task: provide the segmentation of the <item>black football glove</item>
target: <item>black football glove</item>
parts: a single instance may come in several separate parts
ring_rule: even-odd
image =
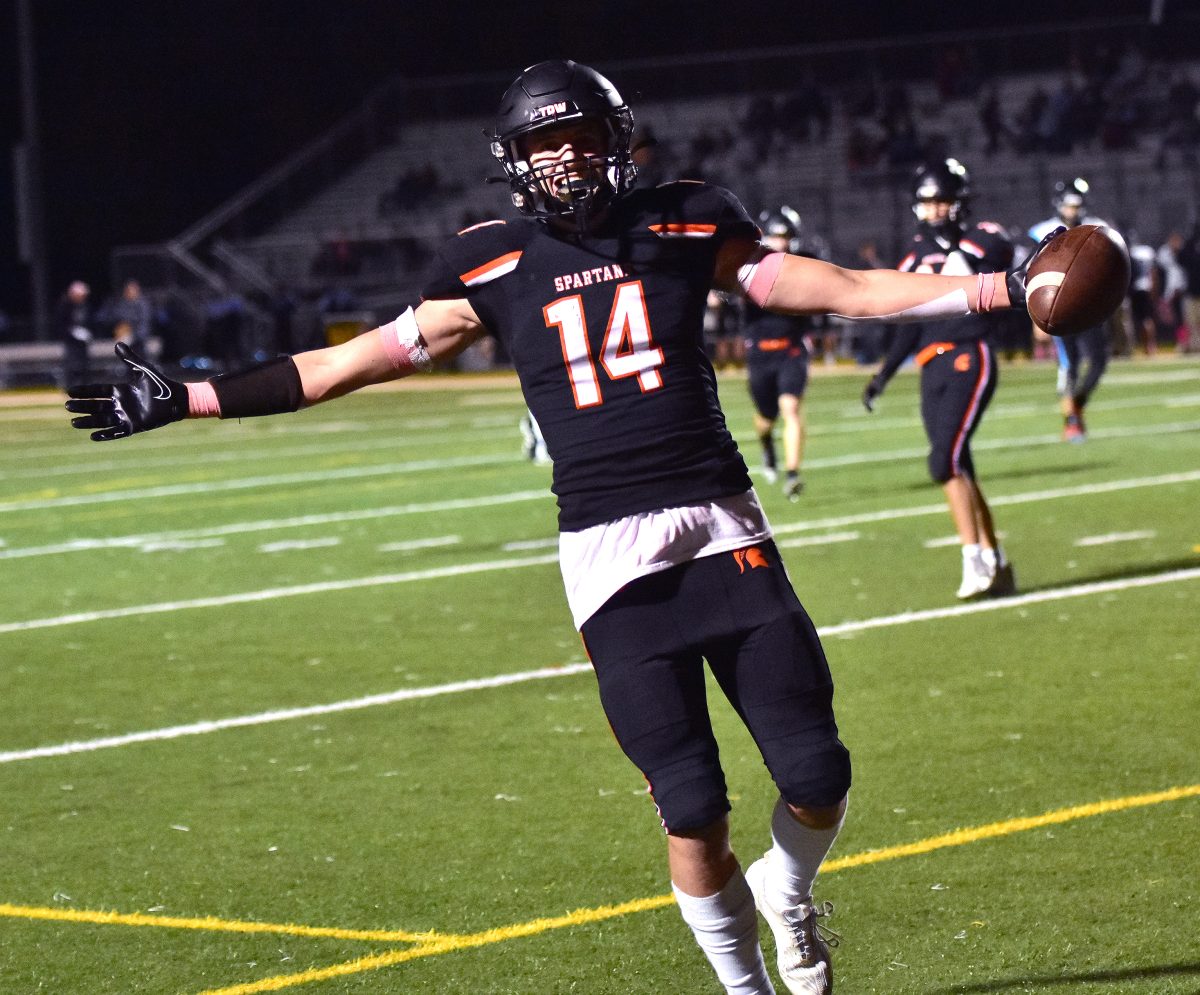
[[[861,399],[864,407],[868,412],[873,412],[875,402],[879,396],[883,393],[886,383],[877,373],[867,384],[863,391]]]
[[[1053,239],[1066,230],[1065,226],[1060,225],[1045,235],[1035,248],[1026,258],[1018,268],[1006,272],[1006,284],[1011,306],[1015,308],[1024,308],[1026,304],[1026,290],[1027,274],[1029,267],[1033,261]]]
[[[85,384],[68,386],[67,391],[70,398],[65,405],[68,411],[82,415],[71,420],[72,426],[79,429],[95,429],[90,438],[98,442],[114,440],[160,427],[186,417],[189,409],[188,393],[184,384],[168,378],[123,342],[115,345],[115,353],[130,369],[131,382],[120,384]]]

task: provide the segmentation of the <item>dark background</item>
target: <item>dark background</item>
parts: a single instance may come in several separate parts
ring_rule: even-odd
[[[571,57],[601,68],[617,60],[1037,24],[1150,13],[1151,0],[1107,0],[1102,4],[1061,0],[973,5],[752,0],[748,3],[665,0],[525,0],[515,3],[423,3],[401,0],[217,0],[138,2],[125,0],[33,0],[43,179],[52,299],[75,277],[90,281],[99,296],[108,292],[108,254],[114,245],[155,242],[174,236],[357,106],[368,92],[393,75],[420,76],[520,69],[544,58]],[[20,134],[15,0],[0,0],[0,310],[19,316],[29,311],[28,270],[17,262],[11,151]],[[1166,0],[1168,18],[1178,0]]]

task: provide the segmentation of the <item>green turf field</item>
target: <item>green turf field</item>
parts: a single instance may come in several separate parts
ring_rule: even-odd
[[[88,443],[49,396],[0,395],[0,994],[9,995],[331,993],[715,993],[719,988],[670,902],[661,831],[641,779],[612,742],[560,589],[548,469],[521,460],[516,424],[522,406],[511,381],[430,379],[283,418],[186,424],[104,446]],[[822,631],[837,683],[838,720],[856,766],[849,818],[817,890],[836,905],[838,993],[1198,993],[1200,976],[1200,361],[1116,362],[1094,401],[1086,445],[1061,443],[1049,365],[1007,366],[974,452],[1022,591],[1018,597],[965,607],[954,602],[960,559],[939,491],[927,482],[914,374],[901,374],[871,417],[856,400],[868,373],[813,377],[806,493],[796,505],[760,488],[799,593]],[[765,848],[773,790],[749,739],[722,700],[713,706],[734,801],[734,842],[746,864]],[[721,380],[730,424],[755,463],[745,382]]]

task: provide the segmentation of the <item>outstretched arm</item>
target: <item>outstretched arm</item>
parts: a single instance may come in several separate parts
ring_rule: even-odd
[[[455,357],[480,337],[485,329],[467,300],[428,300],[388,324],[365,333],[340,345],[301,353],[293,357],[303,386],[303,406],[309,406],[341,396],[366,385],[398,379],[419,371],[431,364]]]
[[[391,322],[337,346],[274,359],[240,373],[217,377],[205,382],[184,384],[173,380],[121,342],[115,352],[129,367],[130,381],[122,384],[86,384],[69,386],[66,408],[80,416],[72,419],[73,427],[92,430],[92,440],[107,441],[154,429],[189,416],[236,418],[281,413],[329,400],[367,385],[398,379],[427,368],[435,361],[454,357],[482,335],[484,328],[467,300],[428,300]]]
[[[767,310],[796,314],[835,314],[849,319],[899,323],[934,320],[1013,306],[1013,294],[1024,286],[1018,280],[1016,286],[1002,273],[955,276],[906,273],[881,269],[860,271],[847,269],[816,259],[766,251],[761,246],[746,242],[731,242],[722,249],[716,276],[720,288],[741,292]]]

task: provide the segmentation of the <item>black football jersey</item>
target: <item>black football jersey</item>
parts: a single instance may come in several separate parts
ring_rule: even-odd
[[[744,493],[752,484],[719,406],[715,375],[703,348],[702,321],[719,249],[730,238],[757,240],[760,231],[734,196],[721,188],[687,181],[634,191],[616,201],[605,219],[587,234],[564,233],[545,223],[524,219],[486,222],[463,231],[443,245],[422,289],[424,299],[467,298],[487,329],[501,341],[512,360],[527,403],[542,429],[553,464],[560,528],[572,531],[637,513]]]
[[[816,326],[812,318],[805,316],[780,314],[765,310],[746,300],[743,304],[742,332],[745,343],[747,360],[753,361],[762,356],[793,355],[800,354],[807,356],[805,336],[811,333]]]
[[[1008,269],[1013,263],[1014,251],[1011,239],[1003,227],[990,221],[982,221],[967,229],[955,247],[948,248],[922,232],[916,235],[908,253],[897,267],[900,271],[952,275],[998,272]],[[891,340],[882,370],[885,379],[889,378],[910,354],[936,342],[968,342],[988,337],[998,316],[973,314],[941,321],[898,326]]]

